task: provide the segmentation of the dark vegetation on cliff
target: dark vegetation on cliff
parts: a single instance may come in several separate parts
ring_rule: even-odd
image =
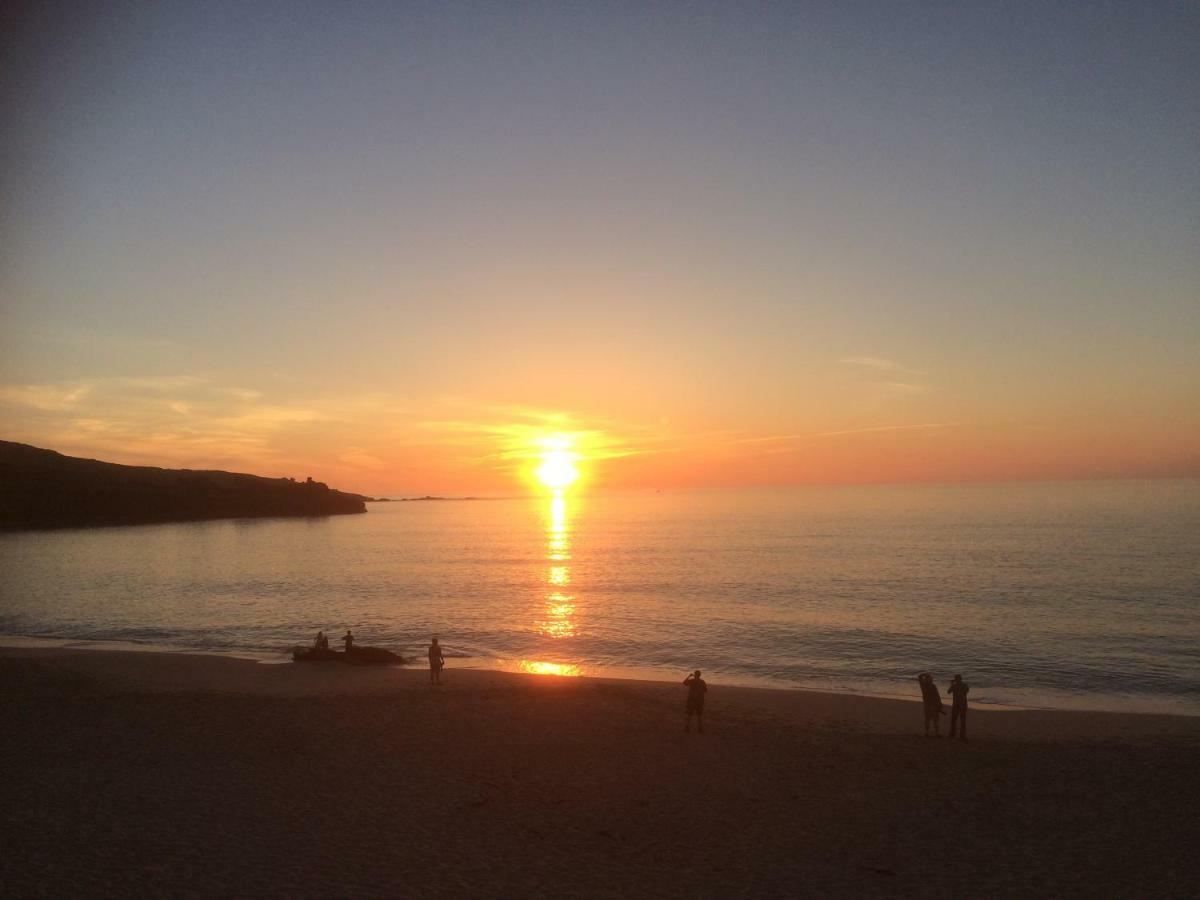
[[[137,524],[241,517],[318,516],[366,512],[363,496],[329,489],[324,483],[215,471],[200,471],[127,466],[73,457],[19,443],[0,441],[0,529],[32,529]]]

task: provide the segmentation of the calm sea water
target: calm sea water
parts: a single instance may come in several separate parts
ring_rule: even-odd
[[[569,674],[610,674],[679,678],[697,666],[709,681],[916,696],[915,674],[928,667],[943,682],[962,671],[977,703],[1200,713],[1200,480],[1096,483],[814,488],[728,492],[622,494],[534,499],[373,504],[366,515],[304,520],[233,521],[0,535],[0,634],[240,653],[274,660],[321,628],[335,638],[350,626],[360,641],[418,656],[433,632],[439,634],[452,664]]]

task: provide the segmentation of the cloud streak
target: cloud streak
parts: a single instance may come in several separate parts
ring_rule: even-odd
[[[484,406],[467,411],[475,414],[456,419],[430,419],[417,423],[417,427],[428,432],[432,442],[440,446],[455,447],[464,452],[463,461],[475,466],[489,466],[501,470],[516,469],[541,455],[548,441],[562,440],[587,460],[599,461],[668,452],[675,449],[663,436],[651,428],[606,420],[581,420],[567,412],[512,406]]]
[[[0,409],[4,414],[6,436],[73,454],[86,454],[121,462],[194,466],[230,467],[272,471],[306,464],[302,439],[321,426],[335,435],[342,415],[336,404],[296,403],[265,398],[260,392],[239,386],[220,385],[198,375],[179,374],[131,377],[116,377],[43,385],[0,385]],[[367,465],[371,461],[354,453],[356,447],[334,448]]]
[[[885,358],[870,356],[855,356],[839,359],[840,363],[881,373],[896,372],[912,372],[910,368],[899,363]]]
[[[918,430],[940,429],[958,427],[958,423],[921,423],[919,424],[875,426],[855,429],[840,430],[820,433],[816,437],[831,437],[860,434],[888,432]]]
[[[54,385],[22,385],[0,386],[0,404],[19,407],[24,407],[47,412],[71,410],[84,401],[91,392],[93,386],[83,383]]]

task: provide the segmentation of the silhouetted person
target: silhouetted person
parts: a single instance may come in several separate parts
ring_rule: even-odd
[[[682,682],[688,689],[686,708],[685,732],[690,732],[691,716],[696,715],[699,733],[703,733],[703,714],[707,685],[701,677],[701,670],[695,670],[692,674],[686,677]]]
[[[440,684],[440,671],[444,666],[445,662],[441,647],[436,636],[434,636],[428,649],[429,671],[431,684]]]
[[[328,637],[324,634],[323,630],[319,630],[318,634],[315,641],[315,648],[319,651],[328,650]]]
[[[967,696],[969,691],[969,685],[962,681],[962,674],[956,674],[948,688],[949,692],[953,698],[951,715],[949,736],[954,739],[957,730],[959,738],[966,741]]]
[[[349,628],[342,640],[345,646],[345,651],[347,655],[350,655],[353,649],[354,642],[354,638]]]
[[[931,723],[934,726],[934,735],[940,737],[940,718],[944,710],[942,700],[931,673],[924,672],[919,674],[918,679],[922,693],[924,717],[924,730],[925,736],[929,736]]]

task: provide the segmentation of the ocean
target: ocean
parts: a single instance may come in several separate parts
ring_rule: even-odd
[[[971,702],[1034,707],[1200,713],[1200,479],[1014,484],[822,487],[728,491],[602,493],[515,499],[370,503],[368,514],[325,518],[246,520],[0,534],[0,642],[36,638],[62,645],[231,653],[272,663],[323,628],[333,643],[349,627],[360,644],[381,645],[421,660],[431,634],[439,635],[450,665],[557,674],[680,679],[697,667],[714,688],[722,683],[917,697],[916,673],[930,669],[942,687],[957,672],[971,685]]]

